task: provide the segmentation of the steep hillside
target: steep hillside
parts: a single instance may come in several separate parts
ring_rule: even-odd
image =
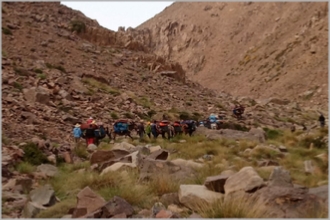
[[[107,124],[117,117],[128,117],[134,119],[148,119],[158,112],[158,117],[173,107],[177,108],[176,115],[183,110],[194,113],[207,111],[207,98],[211,93],[198,85],[185,80],[185,74],[179,64],[168,62],[152,54],[145,53],[142,45],[136,45],[125,38],[124,34],[114,32],[100,27],[97,23],[78,12],[57,3],[39,3],[3,3],[2,18],[2,71],[3,135],[9,138],[15,137],[23,140],[35,135],[58,138],[68,133],[68,127],[91,116]],[[206,96],[204,101],[192,100],[189,107],[186,103],[189,97]]]
[[[286,218],[323,217],[328,216],[328,128],[320,128],[318,120],[320,106],[303,107],[298,103],[281,97],[257,100],[247,97],[236,97],[223,92],[218,93],[186,78],[186,72],[178,62],[165,59],[153,53],[153,49],[163,44],[154,42],[150,30],[121,29],[117,32],[107,30],[82,14],[58,3],[44,2],[2,2],[2,216],[6,218],[167,218],[190,217],[202,218],[231,217],[252,218],[263,217]],[[198,127],[192,136],[185,135],[172,137],[170,141],[160,137],[139,139],[133,130],[133,140],[119,137],[111,142],[107,136],[98,146],[91,144],[87,146],[83,138],[74,143],[72,129],[77,122],[83,122],[91,116],[109,128],[117,118],[128,118],[134,121],[160,119],[165,112],[172,122],[176,119],[204,119],[211,113],[219,114],[223,118],[220,130]],[[238,102],[246,107],[241,121],[232,116],[232,106]],[[196,47],[196,54],[202,54],[203,48]],[[196,207],[200,200],[206,207]],[[212,32],[204,31],[201,36]],[[174,37],[169,43],[177,42]],[[205,55],[205,69],[208,62]],[[319,56],[321,52],[317,51],[314,55]],[[327,112],[322,111],[327,119]]]
[[[148,33],[150,43],[148,44],[155,53],[170,60],[178,61],[186,71],[188,78],[200,83],[204,86],[219,91],[224,91],[235,96],[246,96],[256,98],[280,97],[301,102],[308,106],[321,106],[328,107],[328,3],[307,2],[297,3],[292,2],[260,3],[245,2],[241,3],[207,2],[200,3],[194,2],[176,2],[154,17],[139,26],[136,30]]]
[[[3,3],[2,17],[2,79],[3,133],[6,137],[26,139],[36,135],[69,140],[68,127],[92,115],[107,124],[117,117],[127,117],[137,120],[142,119],[159,118],[166,112],[173,119],[188,113],[192,116],[202,118],[211,113],[219,113],[229,116],[227,120],[237,120],[230,116],[233,104],[239,102],[246,105],[246,120],[239,122],[249,126],[269,126],[287,129],[293,121],[299,125],[303,123],[311,127],[315,126],[318,108],[302,108],[298,103],[277,99],[255,100],[248,98],[237,98],[224,93],[217,95],[212,91],[185,79],[185,72],[178,63],[168,61],[147,51],[155,44],[142,44],[142,40],[147,40],[148,30],[138,31],[131,29],[114,32],[101,27],[94,21],[84,16],[81,12],[73,10],[57,3],[13,3]],[[231,85],[241,86],[244,91],[244,83],[237,83],[236,79],[225,82],[224,87]],[[202,53],[203,48],[189,48]],[[311,74],[317,83],[321,78]],[[176,3],[171,7],[178,8],[182,3]],[[213,35],[212,29],[203,33]],[[318,56],[322,51],[320,46],[320,51],[313,55]],[[277,92],[289,91],[289,89],[282,89]],[[328,85],[324,78],[322,84]],[[269,84],[269,92],[273,88]],[[322,92],[327,90],[319,88]],[[190,7],[195,7],[193,3]]]

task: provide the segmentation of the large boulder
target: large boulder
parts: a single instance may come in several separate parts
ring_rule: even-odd
[[[112,199],[105,204],[102,208],[102,214],[101,218],[110,218],[116,215],[124,213],[127,217],[131,217],[133,215],[134,211],[133,207],[124,199],[117,196],[114,196],[113,199]]]
[[[225,184],[224,187],[225,194],[229,194],[238,191],[248,192],[252,192],[264,186],[264,181],[252,167],[244,167],[238,172],[232,175],[227,179]]]
[[[40,172],[47,176],[51,177],[55,176],[58,172],[58,168],[52,165],[48,164],[42,164],[37,167],[37,172]]]
[[[273,186],[269,186],[261,189],[254,193],[252,198],[257,199],[256,203],[259,204],[261,209],[267,210],[268,216],[266,217],[273,218],[303,218],[310,212],[317,212],[322,211],[322,207],[324,207],[325,200],[313,194],[309,194],[306,189],[301,188],[287,187]]]
[[[23,94],[26,101],[32,104],[33,104],[36,102],[38,102],[44,104],[48,104],[50,100],[50,95],[48,90],[43,87],[39,86],[40,87],[34,87],[27,89],[23,89]]]
[[[204,183],[204,184],[207,188],[208,189],[212,191],[223,193],[225,193],[224,186],[226,182],[226,180],[232,175],[216,175],[218,176],[213,176],[207,177]]]
[[[138,167],[140,172],[140,178],[141,180],[146,179],[155,178],[159,175],[164,175],[178,179],[189,178],[193,176],[193,170],[188,167],[180,166],[175,164],[170,161],[159,160],[155,160],[148,158],[146,158],[142,160]]]
[[[295,185],[293,185],[291,177],[289,171],[285,170],[281,167],[275,167],[272,172],[269,178],[268,185],[269,186],[289,187],[293,187]]]
[[[36,216],[41,210],[47,209],[47,207],[53,206],[57,201],[54,190],[53,189],[50,185],[47,184],[31,191],[29,195],[30,199],[26,204],[23,211],[23,216],[26,218],[32,218]]]
[[[135,150],[136,148],[135,146],[129,143],[125,142],[120,142],[122,143],[115,143],[112,149],[115,150],[123,150],[131,152]]]
[[[112,159],[116,159],[130,154],[128,151],[124,150],[117,149],[115,150],[99,150],[95,152],[91,155],[90,162],[92,164],[101,164]]]
[[[208,190],[205,186],[201,185],[180,185],[179,193],[179,199],[180,203],[193,210],[197,210],[203,204],[211,204],[217,200],[224,198],[224,194]]]
[[[106,204],[106,201],[101,197],[95,193],[87,186],[78,193],[77,198],[77,205],[73,212],[72,218],[77,218],[82,217],[94,212],[102,207]]]

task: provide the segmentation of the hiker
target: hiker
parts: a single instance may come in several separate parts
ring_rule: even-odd
[[[144,126],[144,122],[142,119],[139,124],[137,126],[137,133],[139,134],[140,138],[140,139],[144,139],[143,138],[145,131]]]
[[[78,123],[77,123],[74,128],[73,130],[74,140],[75,138],[75,143],[78,143],[80,138],[81,138],[82,134],[82,132],[80,128],[80,124]]]
[[[98,146],[99,144],[99,140],[103,139],[106,135],[106,132],[102,122],[99,122],[98,124],[98,128],[94,130],[95,138],[95,145]]]
[[[157,124],[155,123],[157,123],[155,119],[154,121],[151,125],[151,132],[155,139],[156,138],[158,137]]]
[[[167,114],[163,114],[162,119],[163,120],[168,120],[167,116],[165,115]]]
[[[319,117],[320,125],[322,129],[325,125],[325,118],[322,113]]]
[[[86,122],[87,124],[91,124],[94,120],[93,117],[90,117]]]
[[[145,130],[148,137],[151,138],[151,123],[148,121],[147,123],[146,130]]]
[[[95,131],[93,130],[95,130],[93,124],[89,124],[89,126],[85,131],[84,137],[86,138],[87,147],[90,144],[94,144],[95,135]]]

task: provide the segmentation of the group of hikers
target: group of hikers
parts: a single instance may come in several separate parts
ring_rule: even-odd
[[[106,130],[101,122],[97,123],[96,122],[91,116],[86,122],[87,123],[81,124],[77,123],[75,126],[73,130],[73,135],[75,140],[75,144],[79,142],[80,138],[84,138],[86,141],[86,145],[93,144],[98,145],[100,140],[104,138],[106,135]]]
[[[165,115],[163,115],[163,120],[159,121],[155,120],[146,122],[143,120],[137,123],[132,120],[126,119],[120,119],[114,122],[113,126],[109,131],[108,127],[104,127],[102,122],[95,123],[97,122],[91,117],[85,123],[81,124],[77,123],[73,130],[73,135],[76,143],[78,143],[81,138],[85,139],[87,145],[92,144],[98,145],[100,140],[104,138],[107,134],[110,139],[116,140],[115,139],[117,135],[122,136],[127,136],[133,139],[131,135],[131,131],[135,130],[139,136],[142,141],[145,135],[149,138],[156,138],[160,135],[164,138],[170,139],[177,135],[185,134],[191,136],[198,126],[202,126],[206,127],[210,129],[219,129],[222,122],[223,117],[221,115],[212,114],[206,119],[201,121],[189,120],[178,120],[173,122],[173,123],[169,121]],[[244,111],[244,107],[240,105],[236,105],[233,110],[233,112],[238,118],[242,115]],[[325,118],[321,113],[319,120],[321,127],[325,127]],[[292,126],[291,131],[294,130]],[[304,125],[304,129],[306,129]]]
[[[103,123],[97,123],[91,116],[85,123],[81,124],[77,123],[73,129],[73,135],[76,143],[78,143],[81,138],[85,139],[87,146],[93,144],[98,145],[100,140],[104,138],[108,134],[109,138],[115,140],[117,135],[122,136],[127,136],[133,139],[130,132],[134,129],[142,140],[145,135],[151,138],[156,138],[160,135],[164,138],[170,139],[174,137],[175,135],[184,134],[191,136],[194,131],[196,130],[197,122],[193,120],[187,120],[175,121],[172,123],[168,120],[156,121],[158,120],[144,122],[142,119],[139,123],[134,122],[133,120],[123,119],[116,120],[113,125],[111,129],[103,126]]]

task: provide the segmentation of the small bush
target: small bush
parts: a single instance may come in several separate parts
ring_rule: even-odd
[[[16,166],[16,170],[20,173],[26,174],[30,174],[35,171],[35,167],[29,163],[27,162],[22,162],[20,163]]]
[[[48,159],[47,158],[39,148],[33,143],[29,143],[23,147],[24,154],[23,161],[24,161],[33,165],[39,165],[43,163],[48,163]]]
[[[118,115],[114,112],[113,112],[109,114],[111,115],[110,116],[114,119],[119,119]]]
[[[56,205],[46,208],[48,209],[43,210],[39,213],[38,213],[36,217],[39,218],[60,218],[67,214],[71,208],[75,208],[76,204],[76,199],[74,198],[70,198],[55,204]]]
[[[179,113],[179,118],[183,120],[188,120],[192,118],[190,114],[187,112],[184,111]]]
[[[263,128],[263,129],[266,133],[267,138],[270,139],[276,139],[283,135],[283,132],[279,130],[276,130],[267,128]]]
[[[56,66],[53,66],[53,68],[57,69],[64,73],[66,73],[66,71],[64,67],[60,65]]]
[[[125,117],[130,119],[134,119],[134,115],[132,113],[128,112],[124,113],[124,115]]]
[[[78,33],[82,33],[86,31],[86,26],[84,22],[82,21],[76,20],[72,20],[70,24],[71,24],[71,31],[76,31]]]
[[[38,77],[43,80],[46,79],[46,75],[44,74],[38,74]]]
[[[28,71],[20,68],[14,67],[14,71],[17,75],[24,76],[28,76],[29,75]]]
[[[318,148],[322,148],[322,149],[326,147],[327,147],[327,145],[325,141],[324,142],[323,137],[319,136],[320,137],[314,137],[308,136],[304,138],[300,141],[300,145],[306,148],[309,148],[310,144],[313,143],[314,147]]]
[[[3,34],[8,35],[12,35],[12,33],[10,29],[2,27],[2,30]]]
[[[74,153],[77,157],[81,158],[88,159],[89,155],[87,151],[85,146],[80,145],[76,145],[78,146],[74,148]]]
[[[53,65],[49,63],[44,64],[47,66],[45,67],[52,69],[53,67]]]
[[[23,90],[23,86],[19,83],[18,82],[14,82],[13,84],[14,88],[19,89],[17,90],[22,91]]]
[[[154,110],[151,110],[147,112],[148,116],[151,118],[156,114],[158,113]]]
[[[43,72],[41,69],[34,69],[34,72],[40,74],[44,73]]]

